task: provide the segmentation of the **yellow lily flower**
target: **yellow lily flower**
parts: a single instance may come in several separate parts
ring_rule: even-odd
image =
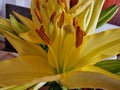
[[[104,0],[79,0],[75,5],[71,6],[73,2],[70,0],[32,0],[31,4],[31,8],[32,20],[26,18],[14,12],[15,16],[19,18],[23,24],[17,22],[15,18],[12,15],[10,21],[5,19],[0,19],[1,23],[0,24],[0,32],[5,36],[18,52],[19,56],[10,60],[7,60],[0,62],[0,84],[4,89],[9,90],[24,90],[39,83],[44,82],[50,82],[55,81],[61,85],[69,89],[82,88],[98,88],[112,90],[120,90],[120,77],[114,74],[99,67],[95,66],[96,63],[111,57],[119,53],[120,53],[120,38],[119,34],[120,32],[120,28],[116,29],[109,30],[102,32],[94,34],[98,20]],[[48,50],[46,53],[40,46],[40,44],[45,44],[48,46]]]

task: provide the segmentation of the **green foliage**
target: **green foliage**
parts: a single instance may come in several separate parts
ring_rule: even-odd
[[[113,5],[111,6],[106,9],[102,11],[101,12],[97,26],[97,28],[98,28],[106,23],[111,19],[112,19],[112,18],[117,12],[119,7],[117,5]]]
[[[120,75],[120,60],[107,60],[99,62],[96,64],[94,65],[97,66],[106,70],[115,74],[116,74]]]

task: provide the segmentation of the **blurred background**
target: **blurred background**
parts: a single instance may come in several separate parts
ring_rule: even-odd
[[[30,7],[30,4],[31,0],[0,0],[0,16],[5,17],[5,10],[6,12],[5,8],[6,10],[5,5],[8,4],[12,4],[25,7]]]

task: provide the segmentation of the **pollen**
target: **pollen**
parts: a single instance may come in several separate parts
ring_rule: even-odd
[[[36,31],[40,37],[46,44],[50,44],[50,39],[45,32],[44,27],[42,25],[39,31],[37,28]]]
[[[42,24],[42,21],[41,16],[38,10],[39,9],[34,9],[34,11],[40,23]]]
[[[83,40],[83,39],[86,34],[83,30],[81,30],[79,26],[77,26],[76,33],[76,48],[77,48],[82,44]]]

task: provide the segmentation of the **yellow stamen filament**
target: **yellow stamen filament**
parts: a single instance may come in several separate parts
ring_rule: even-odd
[[[42,22],[40,14],[38,10],[39,9],[34,9],[34,11],[40,23],[42,24]]]
[[[50,44],[50,39],[46,34],[43,26],[41,26],[40,30],[36,29],[36,31],[40,37],[46,44]]]
[[[56,12],[54,12],[51,17],[50,20],[52,23],[55,23],[55,20]]]
[[[59,19],[58,23],[58,27],[62,28],[61,27],[63,26],[64,22],[64,13],[63,11]]]
[[[85,32],[82,30],[81,30],[79,26],[77,26],[76,33],[76,48],[78,48],[82,43],[84,35],[85,37]]]

